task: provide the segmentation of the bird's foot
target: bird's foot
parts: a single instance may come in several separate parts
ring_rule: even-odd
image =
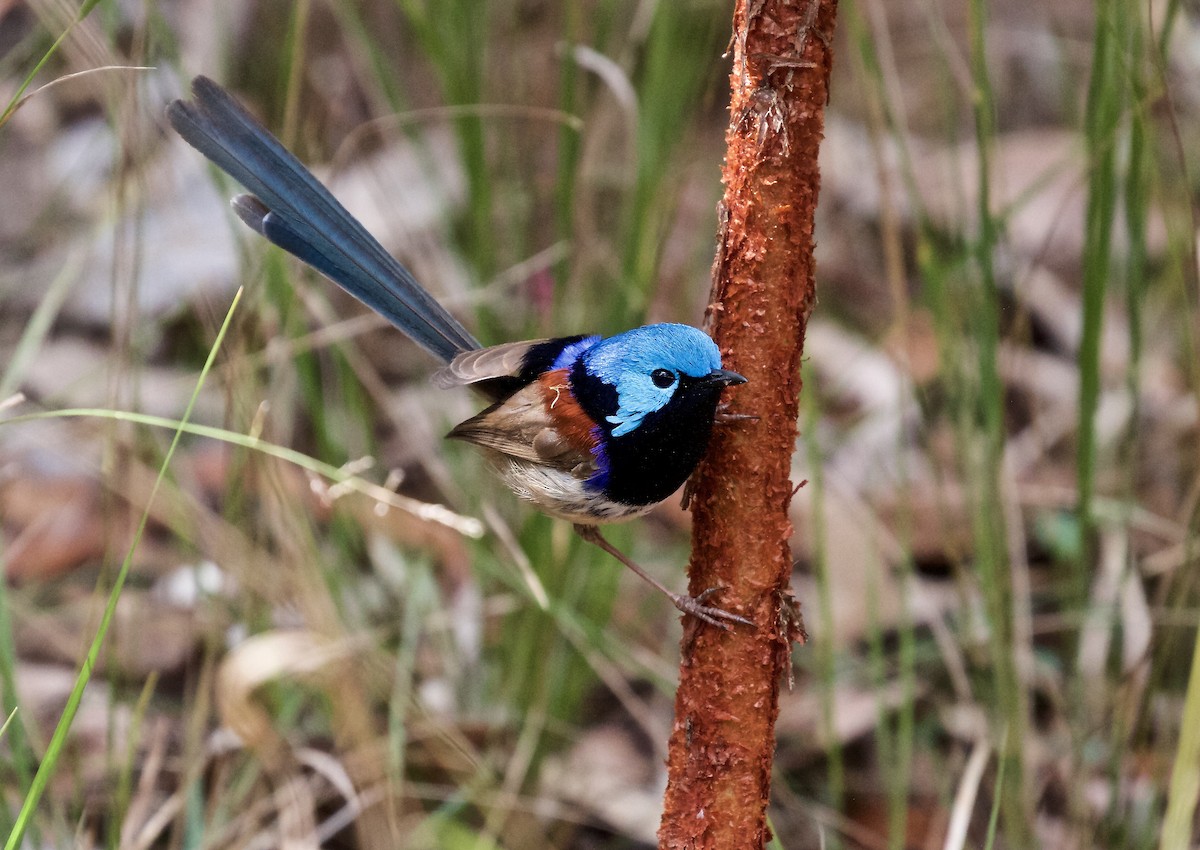
[[[755,622],[743,617],[718,608],[703,604],[722,587],[710,587],[695,597],[672,593],[668,594],[676,608],[682,612],[715,626],[727,630],[731,629],[729,622],[738,623],[753,627]]]
[[[579,524],[575,524],[574,529],[581,538],[599,547],[629,568],[636,574],[670,599],[677,609],[702,621],[726,630],[730,629],[730,622],[742,624],[753,627],[753,621],[735,614],[703,604],[722,587],[711,587],[695,597],[674,593],[636,563],[622,553],[606,540],[595,526]]]

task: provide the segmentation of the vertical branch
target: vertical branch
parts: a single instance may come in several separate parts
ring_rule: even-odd
[[[708,458],[694,477],[694,527],[690,593],[722,586],[715,603],[755,620],[757,629],[737,628],[729,632],[703,627],[686,631],[668,763],[669,776],[659,837],[662,848],[763,847],[769,835],[765,825],[780,683],[789,666],[791,643],[804,635],[790,590],[790,460],[795,440],[800,384],[799,367],[807,318],[814,304],[813,223],[819,185],[817,158],[828,91],[837,0],[735,0],[731,112],[723,177],[725,187],[709,320],[728,367],[744,374],[750,383],[731,395],[732,412],[754,414],[759,419],[717,426]]]

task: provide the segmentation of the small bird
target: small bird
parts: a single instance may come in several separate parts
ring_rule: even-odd
[[[643,326],[615,336],[582,335],[508,343],[485,348],[414,279],[291,153],[218,84],[200,75],[192,83],[192,101],[176,100],[167,107],[168,121],[187,142],[254,194],[235,196],[231,206],[244,223],[270,241],[315,268],[385,318],[443,364],[431,380],[441,388],[470,386],[491,401],[491,406],[453,428],[447,436],[478,445],[509,489],[545,513],[569,521],[582,538],[600,547],[670,598],[678,610],[724,629],[730,622],[754,625],[749,619],[706,604],[718,587],[693,597],[672,592],[602,537],[597,526],[643,515],[685,483],[706,451],[723,389],[747,379],[722,367],[719,349],[705,333],[687,325],[664,323]]]

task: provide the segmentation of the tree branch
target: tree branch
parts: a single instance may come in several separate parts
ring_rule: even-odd
[[[708,320],[728,366],[749,378],[749,384],[730,394],[732,412],[757,415],[757,420],[718,425],[708,457],[694,478],[694,524],[690,592],[695,595],[714,585],[727,588],[713,599],[722,608],[750,617],[758,626],[727,631],[687,623],[668,763],[669,776],[659,840],[663,848],[763,848],[769,834],[765,825],[780,682],[789,669],[791,645],[804,634],[790,587],[790,460],[795,441],[805,324],[815,301],[813,224],[819,185],[817,158],[828,91],[837,0],[735,0],[732,91],[718,246]]]

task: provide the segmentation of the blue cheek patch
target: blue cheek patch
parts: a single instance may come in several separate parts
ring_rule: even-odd
[[[618,391],[621,402],[617,414],[606,417],[606,421],[615,426],[611,432],[612,436],[619,437],[631,432],[639,426],[647,414],[660,408],[670,397],[670,393],[664,398],[655,399],[649,406],[643,408],[637,403],[626,403],[626,396],[631,393]]]
[[[673,384],[666,388],[661,388],[655,385],[648,375],[636,373],[619,378],[616,384],[618,398],[618,408],[615,414],[606,417],[606,421],[615,426],[611,432],[613,436],[619,437],[630,432],[639,427],[647,415],[662,408],[669,403],[675,391],[677,384]]]
[[[638,427],[644,417],[644,414],[623,418],[620,416],[610,416],[606,418],[608,422],[617,426],[611,432],[613,436],[622,436]]]

